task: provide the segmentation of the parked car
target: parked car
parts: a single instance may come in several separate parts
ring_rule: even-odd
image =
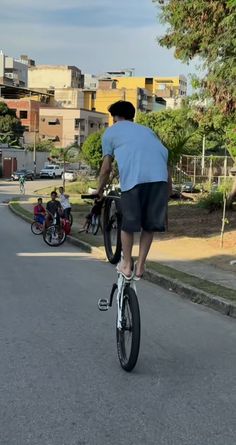
[[[181,187],[181,191],[187,193],[195,193],[196,191],[194,184],[191,182],[186,182],[182,184]]]
[[[172,184],[172,191],[170,195],[170,198],[173,199],[180,199],[181,195],[181,193],[179,187],[173,183]]]
[[[40,172],[40,178],[46,177],[47,178],[61,178],[63,173],[63,167],[62,169],[59,165],[49,164],[50,165],[46,165]]]
[[[18,170],[11,175],[11,179],[14,181],[18,181],[21,176],[24,176],[26,180],[31,180],[31,182],[34,178],[34,174],[33,171],[25,169],[20,169],[22,170]]]
[[[77,173],[73,170],[66,170],[65,173],[65,181],[69,181],[71,182],[76,181],[77,177]],[[64,172],[62,175],[62,179],[64,179]]]

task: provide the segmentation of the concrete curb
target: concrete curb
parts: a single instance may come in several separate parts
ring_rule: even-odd
[[[236,318],[236,304],[222,298],[206,292],[191,286],[176,279],[170,278],[155,271],[148,269],[144,275],[144,279],[176,293],[182,297],[190,300],[194,303],[201,304],[211,308],[225,315]],[[101,249],[93,246],[72,236],[67,236],[67,240],[72,244],[78,247],[85,252],[93,254],[104,260],[105,256]],[[32,219],[22,214],[19,210],[15,209],[13,205],[9,202],[8,206],[12,212],[26,221],[26,222],[31,223]]]
[[[153,271],[149,269],[144,273],[144,279],[145,279],[166,289],[172,291],[176,293],[182,297],[190,300],[194,303],[201,304],[205,306],[209,307],[223,314],[231,317],[236,319],[236,304],[227,300],[191,286],[176,279],[170,278],[157,272]]]

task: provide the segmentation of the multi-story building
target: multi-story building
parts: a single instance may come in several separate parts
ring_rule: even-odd
[[[184,75],[180,75],[176,77],[155,77],[153,80],[153,92],[156,96],[164,98],[173,98],[182,97],[180,98],[186,97],[187,93],[187,80]]]
[[[67,87],[69,88],[56,88],[54,92],[54,99],[55,105],[60,107],[67,108],[86,108],[84,105],[84,94],[82,90],[77,88],[71,88]]]
[[[35,100],[28,98],[24,98],[22,99],[4,99],[4,101],[8,107],[16,112],[16,116],[20,119],[23,126],[24,126],[24,130],[23,143],[27,145],[33,143],[35,139],[38,140],[39,124],[39,112],[40,108],[46,107],[50,106],[48,104]]]
[[[84,89],[87,90],[96,90],[98,87],[98,77],[96,75],[90,74],[84,74]]]
[[[53,90],[65,88],[83,88],[84,79],[80,69],[75,66],[61,65],[37,65],[29,68],[28,78],[28,82],[29,88],[33,89],[42,90]]]
[[[28,81],[28,65],[21,60],[17,60],[4,54],[3,51],[0,51],[0,84],[4,85],[24,87],[27,87]]]
[[[84,141],[88,135],[101,129],[108,125],[108,114],[97,112],[84,109],[54,108],[40,109],[39,130],[39,134],[40,140],[50,140],[54,142],[55,147],[61,148],[62,147],[66,147],[72,144],[76,144],[80,146]]]
[[[92,104],[95,109],[100,112],[106,113],[110,105],[115,102],[119,100],[126,100],[131,102],[138,111],[152,111],[152,93],[145,88],[137,87],[136,84],[130,84],[130,89],[128,83],[126,88],[122,86],[118,89],[119,81],[124,79],[108,79],[104,78],[99,80],[98,89],[94,93],[94,99],[92,99],[91,92],[85,92],[85,98],[90,97],[90,105]],[[113,121],[111,116],[109,116],[109,125],[112,125]]]

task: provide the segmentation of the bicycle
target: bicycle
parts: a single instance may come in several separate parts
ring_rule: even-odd
[[[100,215],[100,226],[103,232],[104,241],[104,245],[108,261],[112,264],[116,264],[119,262],[121,255],[121,223],[122,219],[120,201],[120,195],[118,191],[110,190],[106,196],[104,196],[102,203]],[[80,196],[83,199],[92,199],[94,200],[98,198],[96,195],[88,194],[84,194]],[[96,234],[99,228],[100,227],[95,226],[94,234]]]
[[[98,299],[98,307],[100,311],[107,311],[112,305],[115,293],[116,293],[117,308],[116,327],[116,335],[117,351],[120,364],[123,369],[128,372],[132,371],[136,365],[139,353],[140,345],[141,327],[139,306],[134,278],[127,279],[118,271],[118,276],[117,283],[113,283],[109,299]],[[107,257],[112,264],[115,264],[114,259],[121,259],[121,240],[120,236],[121,228],[121,216],[119,200],[119,196],[110,194],[104,198],[104,211],[103,215],[104,231],[104,242],[106,250],[109,254]],[[111,240],[110,232],[115,220],[116,222],[116,240],[115,255],[110,256]],[[82,198],[86,198],[94,199],[95,195],[82,195]],[[110,211],[114,205],[115,202],[115,211],[110,216]]]
[[[94,234],[92,235],[97,235],[97,234],[100,228],[102,232],[101,216],[103,204],[103,201],[99,202],[97,202],[92,208],[90,213],[86,217],[86,221],[83,227],[83,229],[79,230],[79,234],[80,233],[84,232]],[[81,195],[84,196],[88,196],[86,195]],[[96,198],[94,198],[95,202]]]
[[[47,244],[52,247],[57,247],[63,244],[66,239],[66,233],[62,224],[58,224],[58,216],[56,212],[54,215],[51,215],[53,219],[52,224],[43,231],[43,238],[46,244]]]

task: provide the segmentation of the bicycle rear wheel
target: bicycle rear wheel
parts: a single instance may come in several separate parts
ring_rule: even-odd
[[[141,329],[140,324],[140,314],[138,301],[137,296],[133,288],[128,285],[124,288],[123,303],[121,311],[122,315],[122,326],[120,330],[118,326],[116,331],[117,343],[117,350],[119,359],[121,366],[125,371],[130,372],[135,366],[138,358],[140,345],[140,333]]]
[[[104,243],[106,254],[108,261],[112,264],[116,264],[119,262],[121,255],[121,211],[120,204],[118,196],[113,194],[109,196],[105,199],[105,203],[103,221],[103,227]]]
[[[36,221],[32,222],[31,226],[31,230],[33,234],[38,235],[42,234],[43,232],[43,225]]]
[[[44,230],[43,234],[43,238],[46,244],[47,244],[52,247],[57,247],[64,243],[66,236],[65,232],[63,228],[57,225],[52,225],[50,226]]]

